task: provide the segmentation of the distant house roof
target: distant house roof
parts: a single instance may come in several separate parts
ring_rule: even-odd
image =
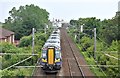
[[[6,37],[2,35],[1,31],[0,33],[0,39],[5,39]]]
[[[0,38],[6,38],[6,37],[11,35],[15,33],[11,31],[0,27]]]

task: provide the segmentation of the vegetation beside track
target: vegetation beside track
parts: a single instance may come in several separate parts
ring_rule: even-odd
[[[20,39],[20,42],[18,46],[17,47],[13,44],[7,43],[4,42],[0,43],[1,48],[0,49],[3,54],[1,60],[2,58],[2,70],[0,72],[1,75],[0,76],[4,77],[8,76],[12,78],[14,77],[12,76],[23,76],[21,77],[27,76],[31,76],[32,72],[34,68],[24,68],[26,67],[20,68],[16,68],[16,66],[34,66],[36,64],[37,60],[40,56],[41,52],[41,49],[46,40],[49,36],[52,30],[51,24],[49,20],[48,21],[49,15],[49,14],[45,9],[39,8],[39,7],[32,4],[31,5],[21,6],[20,6],[18,10],[14,7],[13,8],[10,12],[9,10],[10,17],[7,18],[9,19],[5,19],[5,22],[2,27],[12,31],[15,32],[15,39]],[[36,31],[35,32],[35,39],[34,54],[38,54],[39,55],[35,55],[31,58],[21,63],[10,68],[10,66],[22,61],[23,60],[31,56],[32,54],[32,28],[34,27]],[[5,70],[7,69],[5,68],[9,68],[9,69]],[[45,30],[46,27],[46,32]]]
[[[116,18],[110,19],[101,21],[95,18],[81,18],[78,20],[71,20],[70,22],[71,24],[69,28],[68,27],[68,32],[69,34],[76,44],[85,58],[88,64],[88,65],[92,65],[94,66],[90,66],[90,69],[94,72],[96,76],[100,77],[101,76],[106,77],[110,76],[111,78],[113,77],[115,77],[113,78],[118,77],[119,73],[118,68],[118,42],[119,40],[117,38],[117,30],[115,31],[113,30],[118,28],[117,27],[115,20],[118,18]],[[97,29],[97,43],[96,45],[97,51],[94,53],[94,33],[92,31],[95,26]],[[83,25],[83,31],[81,34],[80,29],[79,31],[81,25]],[[94,58],[94,54],[96,55],[96,58]],[[101,65],[106,65],[104,66],[99,66]],[[107,32],[105,31],[106,29],[107,31]],[[111,25],[110,27],[108,26]],[[76,34],[76,39],[75,37]],[[91,20],[91,24],[90,22]],[[109,39],[108,37],[109,35]],[[111,27],[112,26],[114,27]],[[109,67],[106,67],[107,66]]]

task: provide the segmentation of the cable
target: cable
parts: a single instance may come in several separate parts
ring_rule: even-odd
[[[16,65],[17,65],[33,57],[34,56],[31,56],[21,61],[10,66],[2,70],[7,70],[15,66]]]
[[[91,56],[96,64],[105,76],[107,76],[104,72],[96,62],[94,58],[92,57],[94,56],[92,56],[88,53],[89,56]],[[83,47],[82,43],[81,46]],[[78,44],[77,46],[79,47]]]
[[[39,54],[35,54],[23,53],[0,53],[0,55],[3,55],[1,56],[6,55],[37,55]]]
[[[101,39],[101,38],[97,37],[99,40],[108,46],[110,46],[105,42]]]
[[[40,59],[40,57],[37,61],[37,63],[36,63],[31,75],[31,78],[33,77],[35,71],[35,67],[36,68],[38,63]]]

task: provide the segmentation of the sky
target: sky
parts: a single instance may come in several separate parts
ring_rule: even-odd
[[[72,19],[75,19],[76,20],[81,17],[82,18],[91,17],[95,17],[99,19],[110,19],[115,16],[115,15],[118,10],[118,3],[120,0],[0,0],[0,22],[4,22],[5,19],[10,16],[9,13],[10,10],[14,7],[18,8],[17,9],[21,6],[23,6],[33,4],[39,6],[41,8],[45,9],[50,13],[49,18],[51,21],[53,18],[58,19],[62,19],[68,22]]]

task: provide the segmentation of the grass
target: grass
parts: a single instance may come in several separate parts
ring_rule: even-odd
[[[14,77],[12,76],[18,76],[16,77],[21,76],[31,76],[33,68],[21,68],[17,69],[9,70],[4,70],[0,71],[0,75],[4,77],[6,76],[10,76],[10,78]]]
[[[2,69],[2,56],[0,56],[0,69]]]
[[[116,77],[111,77],[118,74],[118,71],[114,69],[116,68],[110,68],[104,71],[98,66],[91,66],[89,67],[90,69],[94,74],[96,76],[99,78],[109,78],[107,77],[112,78],[118,78]],[[79,48],[81,53],[84,57],[88,65],[98,65],[95,61],[93,57],[94,56],[89,55],[90,52],[88,51],[84,52],[86,51],[82,52],[82,46],[80,44],[76,43],[75,38],[74,40],[74,36],[73,38],[69,32],[69,37],[70,35],[72,39],[76,44],[78,48]],[[98,53],[95,55],[98,56],[97,54],[99,54],[100,57],[100,59],[102,62],[102,63],[106,61],[107,61],[107,64],[110,65],[118,65],[118,62],[115,62],[118,60],[111,58],[108,60],[109,57],[107,57],[104,55],[105,54],[100,52]],[[117,58],[118,57],[118,53],[116,52],[107,52],[108,54]],[[97,58],[97,61],[99,57],[95,57]]]

